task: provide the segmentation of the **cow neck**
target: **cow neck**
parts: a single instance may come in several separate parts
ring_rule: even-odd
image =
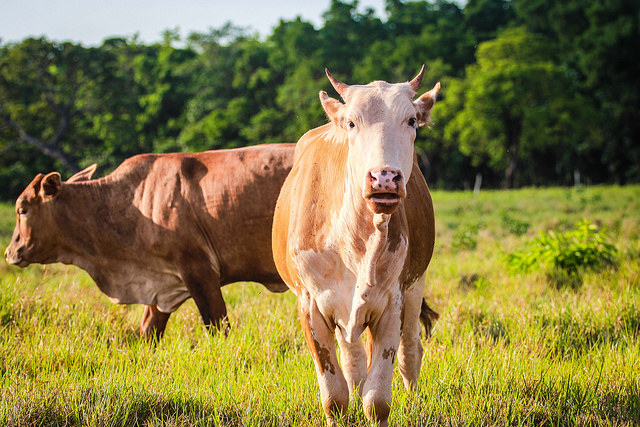
[[[63,189],[55,206],[54,215],[64,235],[65,252],[60,254],[60,262],[77,265],[89,271],[103,260],[101,248],[108,247],[118,248],[117,238],[123,235],[113,231],[113,223],[126,221],[127,207],[131,206],[131,201],[126,195],[129,189],[120,182],[105,177],[94,181],[71,183],[63,183]],[[129,238],[135,238],[130,234]]]
[[[344,190],[342,200],[332,232],[332,240],[337,241],[345,264],[353,271],[358,273],[359,280],[363,280],[368,286],[376,286],[378,282],[376,272],[381,256],[386,252],[395,252],[398,243],[402,238],[398,224],[398,218],[404,214],[403,203],[393,215],[375,214],[368,208],[367,203],[363,196],[363,191],[358,183],[363,180],[358,179],[347,156],[347,163],[345,170]],[[342,143],[347,144],[346,135],[342,135]]]

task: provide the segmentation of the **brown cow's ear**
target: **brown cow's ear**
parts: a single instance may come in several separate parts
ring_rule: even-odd
[[[67,183],[72,182],[77,182],[86,181],[90,180],[97,167],[97,164],[94,164],[90,166],[79,172],[78,172],[72,176],[66,181]]]
[[[425,93],[418,98],[414,103],[416,107],[417,111],[418,119],[418,125],[422,126],[430,123],[430,114],[433,107],[436,101],[437,95],[440,89],[440,83],[438,82],[431,90]]]
[[[341,124],[342,113],[344,110],[344,104],[337,100],[333,98],[329,97],[325,91],[320,91],[319,96],[321,102],[324,110],[330,120],[337,124]]]
[[[57,197],[60,193],[61,189],[61,175],[57,172],[53,172],[48,174],[42,179],[41,186],[40,195],[44,198],[53,198]]]

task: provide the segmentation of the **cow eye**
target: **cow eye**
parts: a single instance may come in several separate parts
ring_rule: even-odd
[[[24,215],[26,214],[26,210],[23,208],[19,208],[17,211],[18,215]]]
[[[408,120],[408,125],[411,127],[415,127],[417,122],[416,118],[413,117]]]
[[[348,127],[351,129],[355,128],[355,124],[354,122],[350,120],[349,122],[348,120]]]

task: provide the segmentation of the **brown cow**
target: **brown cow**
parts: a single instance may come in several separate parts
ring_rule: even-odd
[[[323,406],[329,425],[335,425],[335,413],[345,413],[351,396],[362,396],[366,416],[387,426],[391,397],[391,381],[395,355],[406,387],[411,388],[418,378],[422,354],[419,325],[426,271],[434,247],[434,214],[428,187],[418,167],[413,145],[418,127],[427,123],[439,89],[439,84],[413,102],[425,68],[410,82],[394,84],[378,81],[365,85],[346,85],[327,74],[334,87],[344,100],[345,105],[320,91],[321,103],[331,122],[306,133],[297,144],[293,167],[283,186],[277,203],[273,225],[273,251],[276,265],[283,279],[297,296],[302,327],[315,364]],[[360,336],[368,327],[371,346],[365,351]],[[341,348],[341,367],[338,362],[334,342],[334,334]]]
[[[220,287],[238,281],[259,281],[272,292],[282,292],[287,289],[276,271],[271,252],[271,226],[275,204],[282,183],[291,167],[295,144],[269,144],[244,148],[197,153],[153,154],[138,155],[127,160],[112,173],[102,179],[90,180],[95,164],[62,183],[58,172],[37,176],[17,199],[16,208],[17,219],[15,231],[5,254],[8,263],[24,267],[30,264],[59,262],[76,265],[87,271],[101,290],[116,303],[146,303],[141,326],[142,335],[149,337],[162,335],[169,317],[187,298],[193,297],[205,324],[219,326],[226,318],[226,308]]]

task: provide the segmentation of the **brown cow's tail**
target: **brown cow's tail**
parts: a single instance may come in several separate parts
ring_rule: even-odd
[[[428,306],[425,298],[423,298],[422,302],[420,315],[420,319],[425,328],[425,336],[427,339],[431,337],[431,332],[436,321],[439,319],[440,315]]]

